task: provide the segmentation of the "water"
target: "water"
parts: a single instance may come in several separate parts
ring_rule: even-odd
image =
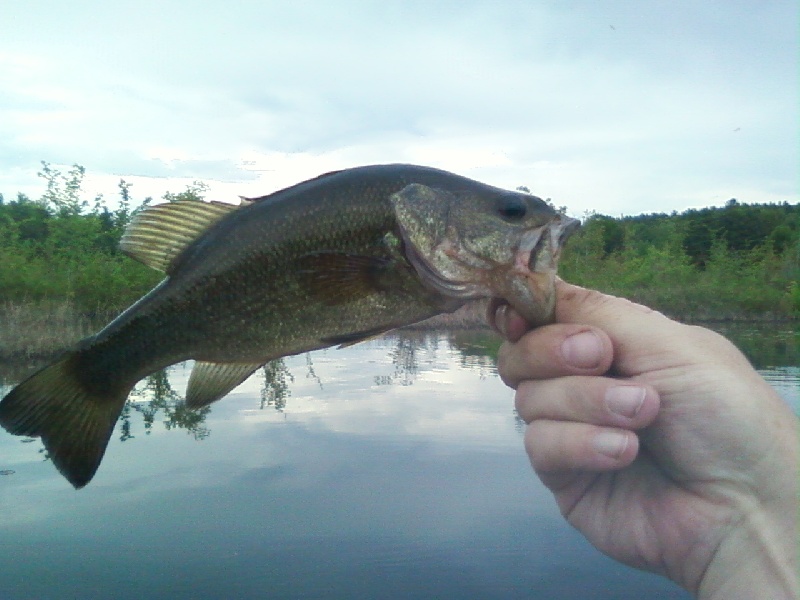
[[[372,341],[343,350],[328,350],[288,359],[272,371],[270,385],[261,372],[199,417],[178,409],[170,386],[183,391],[189,370],[181,365],[137,394],[116,431],[98,475],[88,487],[76,493],[42,457],[40,443],[0,434],[0,599],[257,598],[523,598],[674,599],[690,597],[665,579],[624,567],[598,553],[560,518],[551,496],[533,475],[522,447],[523,426],[513,412],[512,393],[498,380],[491,355],[497,343],[490,337],[416,335]],[[728,331],[796,411],[800,408],[800,377],[797,334],[773,328]]]

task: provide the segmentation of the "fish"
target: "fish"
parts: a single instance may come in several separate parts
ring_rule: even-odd
[[[241,204],[184,200],[147,207],[136,214],[121,238],[120,249],[129,256],[166,274],[163,280],[100,331],[84,339],[10,391],[0,402],[0,425],[13,435],[40,437],[54,466],[78,490],[94,477],[128,395],[139,380],[167,366],[194,359],[184,401],[191,409],[206,406],[228,394],[260,367],[277,358],[332,346],[344,347],[444,312],[452,312],[475,298],[502,297],[535,326],[553,321],[554,281],[561,247],[580,222],[559,213],[544,200],[526,193],[505,190],[436,168],[402,164],[359,166],[331,172],[262,197],[242,199]]]

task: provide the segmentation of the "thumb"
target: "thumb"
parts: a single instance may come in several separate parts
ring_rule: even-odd
[[[660,312],[628,300],[577,286],[558,279],[556,283],[556,321],[563,323],[578,323],[596,326],[608,334],[614,347],[614,366],[619,375],[632,376],[651,371],[681,366],[699,359],[707,361],[712,357],[749,366],[746,360],[726,339],[711,331],[682,324],[668,318]]]
[[[644,332],[640,329],[643,324],[651,325],[655,323],[660,326],[673,322],[661,313],[645,306],[614,296],[568,283],[558,277],[556,284],[556,321],[563,323],[578,323],[595,325],[608,331],[612,329],[624,335],[635,330],[640,337]]]

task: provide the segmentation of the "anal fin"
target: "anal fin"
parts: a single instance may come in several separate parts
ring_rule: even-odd
[[[244,381],[254,372],[261,367],[262,363],[251,364],[247,363],[216,363],[197,361],[189,378],[186,395],[186,404],[189,408],[196,409],[206,406],[225,396],[237,386]]]

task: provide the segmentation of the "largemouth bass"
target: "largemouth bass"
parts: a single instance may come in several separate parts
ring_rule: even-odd
[[[87,484],[96,472],[127,397],[137,381],[166,366],[191,359],[196,361],[187,386],[186,403],[199,408],[223,397],[265,363],[276,358],[335,345],[348,345],[456,308],[473,298],[503,297],[534,325],[551,321],[554,310],[554,278],[561,245],[579,222],[559,214],[536,196],[504,190],[437,169],[408,165],[382,165],[356,168],[330,173],[263,197],[248,200],[241,206],[214,202],[180,201],[146,208],[135,217],[121,240],[121,249],[130,256],[166,273],[163,281],[104,328],[13,389],[0,403],[0,424],[13,435],[40,436],[54,465],[77,489]]]

